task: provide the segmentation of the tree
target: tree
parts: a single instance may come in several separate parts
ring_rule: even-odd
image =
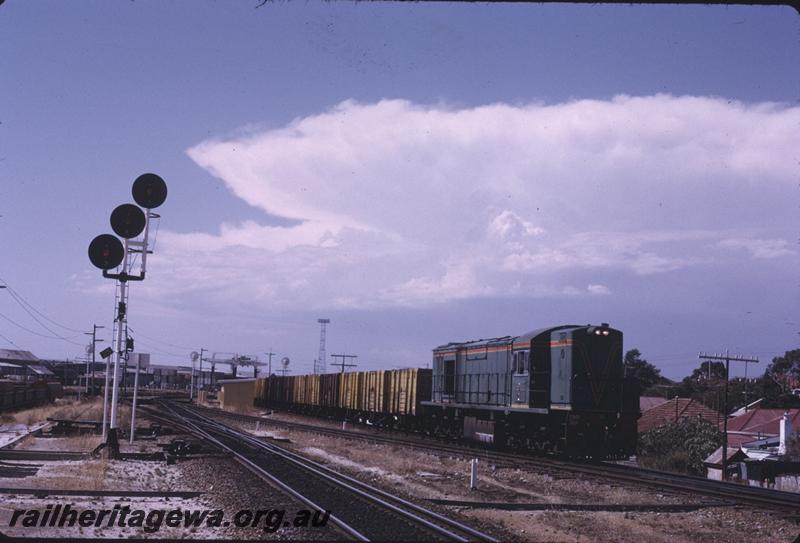
[[[800,386],[800,349],[796,349],[791,351],[787,351],[782,357],[774,357],[771,363],[766,370],[767,375],[780,385],[783,392],[791,392],[791,389]]]
[[[764,399],[760,406],[766,408],[788,408],[800,406],[800,398],[791,395],[791,390],[786,383],[792,384],[791,378],[783,377],[792,371],[792,359],[797,356],[798,351],[789,351],[785,357],[775,358],[763,375],[745,380],[739,377],[729,380],[728,405],[730,412],[758,399]],[[711,379],[708,378],[709,370],[709,362],[703,362],[673,390],[674,394],[682,397],[693,398],[714,409],[722,412],[724,403],[723,393],[725,380],[725,367],[723,362],[713,361],[710,367]]]
[[[696,368],[688,378],[695,381],[704,380],[725,379],[726,375],[725,363],[718,361],[703,361],[698,368]]]
[[[682,418],[675,422],[652,429],[640,435],[637,451],[637,456],[643,466],[647,467],[696,475],[704,475],[704,460],[721,445],[722,437],[716,425],[708,421],[697,418]]]
[[[642,390],[648,389],[662,380],[660,370],[641,357],[641,352],[637,349],[633,349],[626,352],[624,356],[624,364],[627,377],[632,377],[638,380]]]

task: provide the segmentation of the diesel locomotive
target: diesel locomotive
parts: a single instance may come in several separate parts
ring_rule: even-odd
[[[639,390],[635,379],[625,378],[622,359],[622,332],[603,323],[598,326],[564,325],[539,329],[520,336],[511,336],[442,345],[433,350],[433,382],[431,400],[422,402],[423,414],[435,433],[525,449],[575,456],[606,458],[626,457],[635,452],[639,411]]]
[[[636,450],[639,392],[636,380],[625,377],[622,360],[622,333],[603,322],[599,325],[564,325],[539,329],[520,336],[508,336],[464,342],[451,342],[433,349],[432,369],[411,369],[294,376],[270,376],[256,382],[256,405],[275,407],[313,415],[362,422],[375,426],[421,432],[444,437],[477,441],[498,446],[574,457],[595,458],[626,458]]]

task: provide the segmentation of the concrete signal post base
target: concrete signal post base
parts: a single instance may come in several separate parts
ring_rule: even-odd
[[[117,432],[117,428],[109,428],[107,438],[104,449],[105,457],[109,459],[119,459],[119,444]]]

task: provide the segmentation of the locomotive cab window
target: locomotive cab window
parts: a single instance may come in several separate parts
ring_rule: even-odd
[[[528,351],[521,351],[514,354],[514,374],[526,374],[528,371]]]
[[[444,380],[443,393],[446,395],[450,395],[454,394],[455,386],[455,358],[450,360],[444,360]]]

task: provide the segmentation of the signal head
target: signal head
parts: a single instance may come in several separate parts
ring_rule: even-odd
[[[94,266],[103,270],[107,270],[118,267],[124,257],[124,247],[118,238],[110,234],[103,234],[94,238],[90,244],[88,251],[89,259]]]
[[[167,196],[167,187],[165,182],[160,176],[150,173],[145,173],[137,178],[134,182],[132,189],[132,195],[137,204],[147,209],[151,209],[156,208],[163,204]]]
[[[144,230],[146,219],[144,212],[138,206],[131,204],[123,204],[116,207],[112,212],[110,220],[112,228],[117,235],[127,239],[136,237]]]

